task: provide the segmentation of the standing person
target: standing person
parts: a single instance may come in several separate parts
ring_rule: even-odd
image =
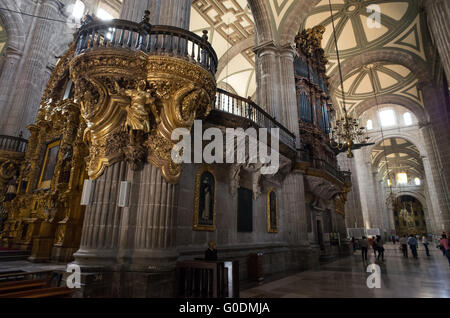
[[[449,267],[450,265],[450,258],[449,243],[446,234],[442,234],[442,237],[440,241],[440,245],[444,252],[444,254],[447,258],[449,262]]]
[[[414,258],[418,259],[417,252],[417,240],[414,235],[411,234],[407,242],[410,247],[412,253]]]
[[[429,251],[428,244],[429,244],[428,240],[425,235],[422,238],[422,243],[425,248],[426,251],[426,255],[429,256],[430,256]]]
[[[394,235],[392,235],[392,241],[395,246],[396,243],[396,236]]]
[[[407,244],[408,242],[407,235],[403,235],[399,240],[400,244],[402,248],[403,255],[404,257],[408,257],[408,253]]]
[[[380,255],[382,260],[384,263],[384,250],[385,252],[384,245],[384,240],[378,235],[377,237],[376,244],[378,252],[378,260],[380,259]]]
[[[353,251],[355,252],[356,250],[356,242],[354,237],[353,236],[351,240],[352,240]]]
[[[373,250],[375,258],[377,257],[376,252],[376,245],[375,238],[373,237],[369,239],[369,243]]]
[[[365,263],[368,259],[367,253],[368,251],[369,243],[365,236],[364,235],[359,243],[359,245],[361,249],[363,262]]]
[[[218,257],[218,253],[216,248],[216,244],[214,241],[210,241],[208,244],[209,248],[205,251],[205,260],[210,261],[217,261]]]

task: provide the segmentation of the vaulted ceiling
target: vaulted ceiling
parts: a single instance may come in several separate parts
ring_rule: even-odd
[[[415,177],[423,180],[424,176],[424,172],[423,163],[417,147],[407,140],[400,138],[391,138],[386,139],[374,146],[371,154],[372,158],[372,165],[377,168],[380,175],[385,181],[389,179],[394,180],[396,179],[398,173],[407,173],[409,181],[413,181]]]
[[[252,14],[247,4],[247,0],[193,0],[191,14],[191,23],[190,30],[200,35],[204,29],[209,31],[209,39],[217,54],[219,59],[219,68],[217,76],[218,86],[231,91],[243,97],[253,96],[256,91],[255,56],[252,50],[254,45],[255,30],[255,26]]]
[[[427,63],[427,58],[424,43],[424,23],[417,0],[331,0],[339,52],[342,65],[349,64],[356,58],[377,52],[380,57],[378,61],[368,64],[356,65],[344,75],[344,89],[349,109],[354,111],[363,101],[374,97],[374,89],[377,96],[384,95],[405,97],[413,103],[423,106],[422,96],[417,87],[418,79],[412,71],[403,65],[388,60],[397,53]],[[322,44],[329,59],[327,74],[332,78],[338,79],[338,67],[329,0],[322,0],[315,7],[303,25],[304,29],[320,24],[326,27]],[[335,103],[342,109],[342,89],[338,80],[335,80],[331,90]],[[374,12],[371,8],[380,10],[380,25],[375,25],[370,17]]]

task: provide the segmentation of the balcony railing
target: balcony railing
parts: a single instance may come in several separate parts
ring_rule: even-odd
[[[99,48],[119,48],[137,51],[142,51],[151,55],[162,55],[182,58],[199,65],[208,70],[214,76],[217,70],[218,60],[217,55],[208,40],[207,30],[202,37],[183,29],[171,26],[159,25],[151,25],[147,23],[136,23],[131,21],[115,19],[110,21],[95,21],[86,24],[81,27],[77,35],[75,56]]]
[[[336,178],[342,182],[351,182],[351,172],[342,171],[334,165],[322,159],[315,158],[309,153],[303,150],[297,149],[297,161],[305,162],[309,163],[310,167],[316,169],[325,171]]]
[[[10,136],[0,135],[0,150],[3,150],[15,152],[19,152],[24,153],[26,150],[27,145],[28,141],[27,140],[20,137],[16,137]]]
[[[279,140],[289,147],[295,150],[296,139],[295,135],[290,132],[287,128],[282,125],[250,99],[244,98],[221,89],[217,89],[215,104],[215,109],[221,111],[245,118],[253,122],[260,127],[268,129],[270,131],[274,128],[279,128]]]

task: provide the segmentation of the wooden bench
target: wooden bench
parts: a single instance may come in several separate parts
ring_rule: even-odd
[[[48,282],[47,280],[26,280],[22,281],[14,281],[10,282],[0,283],[0,295],[16,292],[31,290],[36,289],[43,288],[47,286]]]
[[[0,298],[71,298],[73,291],[66,287],[55,287],[53,288],[44,288],[25,291],[16,292],[0,295]]]

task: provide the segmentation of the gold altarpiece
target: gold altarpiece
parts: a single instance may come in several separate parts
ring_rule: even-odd
[[[81,117],[80,106],[74,100],[73,87],[69,72],[69,65],[74,53],[74,45],[72,45],[65,55],[58,62],[52,74],[43,95],[39,111],[35,122],[28,126],[30,133],[27,150],[23,161],[20,167],[17,195],[11,202],[4,203],[4,207],[8,214],[8,218],[4,227],[4,231],[0,234],[3,245],[12,248],[17,248],[31,251],[31,260],[40,261],[52,258],[61,261],[67,261],[71,259],[73,253],[79,246],[84,210],[80,203],[83,182],[86,177],[84,159],[88,154],[88,149],[83,140],[83,134],[86,126]]]

